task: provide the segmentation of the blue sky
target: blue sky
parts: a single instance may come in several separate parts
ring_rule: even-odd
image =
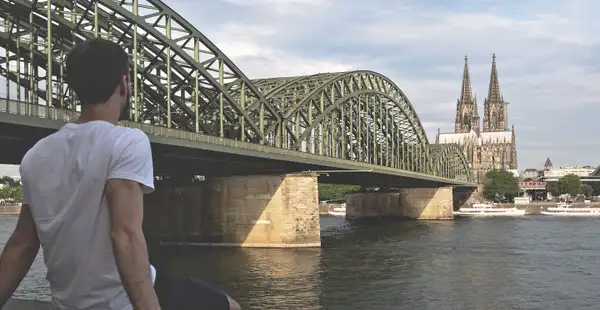
[[[488,86],[492,54],[496,52],[501,91],[509,105],[509,123],[515,125],[520,169],[542,166],[547,156],[557,165],[582,164],[600,165],[600,144],[596,143],[594,123],[600,110],[600,22],[593,14],[600,11],[600,1],[588,0],[502,0],[373,0],[369,1],[347,0],[168,0],[167,3],[195,26],[224,52],[251,78],[282,76],[365,69],[377,71],[391,78],[410,99],[426,128],[429,138],[433,142],[438,126],[444,132],[453,131],[456,101],[459,96],[464,54],[468,54],[471,77],[481,113]]]

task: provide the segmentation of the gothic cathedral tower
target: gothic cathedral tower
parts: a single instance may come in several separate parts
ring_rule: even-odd
[[[467,133],[473,130],[479,134],[479,117],[478,115],[476,99],[473,95],[471,85],[467,56],[465,56],[464,70],[463,74],[462,83],[461,96],[459,100],[457,100],[457,105],[455,125],[455,133]]]
[[[498,75],[496,65],[496,57],[493,53],[493,58],[490,78],[488,94],[484,101],[484,111],[483,130],[484,132],[505,131],[509,130],[507,117],[508,111],[507,103],[504,102],[503,97],[500,91]]]

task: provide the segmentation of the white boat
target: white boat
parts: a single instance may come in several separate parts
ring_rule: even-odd
[[[550,207],[545,209],[541,209],[540,212],[542,215],[559,216],[600,216],[600,208],[582,207],[573,207],[573,203],[569,203],[559,202],[556,207]]]
[[[525,210],[521,210],[514,207],[509,208],[495,207],[489,204],[474,204],[470,207],[465,207],[461,208],[457,211],[452,212],[454,216],[521,216],[525,215]]]
[[[336,216],[345,217],[346,215],[346,204],[342,204],[341,206],[332,208],[328,210],[328,214],[332,216]]]

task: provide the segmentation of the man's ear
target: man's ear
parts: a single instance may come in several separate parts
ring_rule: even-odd
[[[128,78],[126,74],[124,74],[123,76],[122,74],[120,85],[120,94],[121,96],[125,96],[128,95],[128,85],[129,83]]]

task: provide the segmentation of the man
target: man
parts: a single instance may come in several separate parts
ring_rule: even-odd
[[[66,60],[67,82],[82,104],[81,115],[76,122],[67,124],[58,131],[41,140],[24,156],[20,168],[23,186],[23,206],[17,225],[0,258],[0,308],[4,305],[28,271],[41,245],[44,256],[54,309],[119,310],[150,310],[161,309],[153,284],[146,243],[142,229],[143,207],[143,194],[154,191],[154,181],[151,150],[148,137],[140,130],[117,126],[118,121],[128,114],[130,98],[129,57],[125,51],[115,43],[102,39],[93,39],[79,45],[72,50]]]

